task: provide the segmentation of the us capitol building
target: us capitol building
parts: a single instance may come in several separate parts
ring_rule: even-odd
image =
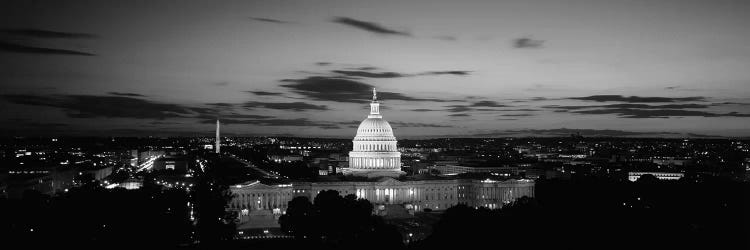
[[[370,105],[370,113],[361,123],[353,140],[353,149],[349,153],[349,167],[343,170],[344,177],[336,180],[328,180],[297,182],[293,181],[287,184],[266,184],[256,181],[232,186],[231,190],[235,195],[228,208],[238,213],[238,229],[278,228],[278,217],[286,211],[288,202],[299,196],[307,197],[311,202],[318,193],[324,190],[337,190],[342,196],[353,194],[360,198],[367,199],[374,205],[376,214],[387,216],[394,216],[394,207],[399,208],[399,214],[407,215],[427,209],[437,211],[443,210],[458,204],[464,204],[475,207],[499,208],[523,196],[534,197],[534,182],[526,179],[509,179],[505,180],[452,178],[434,176],[430,177],[407,177],[401,169],[400,153],[397,148],[397,142],[391,126],[381,115],[376,93],[373,88],[373,99]]]

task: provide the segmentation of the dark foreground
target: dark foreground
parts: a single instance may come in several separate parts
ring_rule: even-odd
[[[422,240],[405,244],[404,232],[384,221],[355,211],[368,208],[364,200],[353,200],[352,206],[332,207],[324,204],[347,204],[344,197],[330,198],[326,201],[309,201],[308,207],[290,206],[287,215],[299,215],[291,222],[282,223],[283,230],[292,230],[297,239],[231,240],[234,231],[225,227],[191,221],[185,202],[194,201],[187,192],[144,188],[136,191],[91,189],[74,190],[62,196],[50,197],[29,193],[22,199],[0,199],[1,238],[4,246],[51,247],[148,247],[198,249],[376,249],[453,249],[487,247],[496,248],[542,248],[585,249],[665,248],[746,249],[750,244],[748,205],[750,198],[748,184],[717,178],[690,179],[668,182],[645,178],[635,182],[585,177],[566,181],[552,180],[538,182],[536,198],[523,198],[499,210],[458,206],[448,209],[433,226],[433,234]],[[213,217],[225,216],[214,211]]]

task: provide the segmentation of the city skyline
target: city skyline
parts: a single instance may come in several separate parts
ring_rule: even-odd
[[[750,4],[742,1],[566,1],[472,1],[459,3],[450,1],[343,1],[241,1],[219,5],[201,1],[142,3],[68,1],[64,3],[7,1],[0,10],[0,81],[4,90],[0,97],[0,129],[3,135],[210,136],[217,118],[221,120],[222,133],[229,136],[277,135],[349,138],[363,117],[375,86],[385,115],[399,138],[432,137],[565,136],[576,132],[588,136],[701,137],[711,136],[750,137],[750,114],[750,54],[750,34],[744,28],[750,19],[745,13]]]

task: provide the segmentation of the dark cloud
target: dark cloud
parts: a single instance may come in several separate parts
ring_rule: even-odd
[[[214,115],[220,113],[220,108],[218,107],[209,107],[211,108],[203,107],[184,107],[191,112],[192,112],[200,114],[209,114]]]
[[[586,110],[572,111],[572,113],[583,114],[614,114],[623,118],[658,118],[681,117],[750,117],[750,114],[743,114],[735,112],[725,113],[714,113],[702,111],[685,110],[677,109],[629,109],[626,108],[622,109],[602,109]]]
[[[65,55],[88,56],[95,56],[95,54],[73,50],[61,49],[48,48],[31,46],[17,44],[0,41],[0,51],[10,52],[15,53],[36,54],[51,55]]]
[[[524,99],[517,99],[512,101],[515,102],[532,102],[543,101],[552,100],[544,97],[532,97],[534,98]]]
[[[458,114],[451,114],[447,116],[456,117],[467,117],[471,115],[464,113],[460,113]]]
[[[376,23],[358,20],[346,17],[337,17],[333,19],[333,22],[345,25],[377,34],[387,35],[408,36],[412,36],[409,33],[388,28]]]
[[[445,106],[450,108],[445,111],[452,112],[463,112],[475,110],[465,105],[451,105],[449,106]]]
[[[397,127],[413,127],[434,128],[447,128],[452,127],[454,126],[438,124],[424,123],[418,123],[404,122],[392,121],[388,123],[396,126]]]
[[[143,95],[135,93],[123,92],[108,92],[108,94],[112,95],[121,96],[138,97],[146,97]]]
[[[511,107],[506,105],[500,104],[494,101],[481,101],[471,104],[471,107]]]
[[[523,38],[513,39],[513,46],[516,48],[542,48],[545,41],[541,40],[536,40],[527,37]]]
[[[307,111],[305,110],[329,110],[327,106],[323,105],[316,105],[303,102],[278,103],[274,102],[257,102],[254,101],[250,102],[246,102],[243,106],[247,108],[262,108],[282,110]]]
[[[341,127],[337,125],[330,124],[326,125],[322,125],[317,127],[321,129],[327,129],[325,130],[332,129],[341,129]]]
[[[25,29],[7,29],[0,31],[0,32],[11,35],[31,38],[48,39],[85,39],[96,38],[96,35],[86,33],[82,33],[64,32],[47,30],[27,28]]]
[[[151,136],[172,137],[186,137],[205,136],[209,136],[213,135],[214,131],[212,130],[190,131],[170,129],[155,128],[155,126],[151,126],[147,129],[139,128],[117,128],[104,130],[94,131],[86,131],[87,136],[92,132],[94,132],[104,136],[127,136],[140,135],[138,136],[147,135]],[[231,133],[222,132],[223,135],[227,135]]]
[[[455,75],[462,76],[469,75],[471,71],[463,71],[459,70],[449,71],[432,71],[415,74],[409,74],[393,72],[371,72],[371,70],[377,69],[373,67],[363,67],[358,70],[335,70],[331,72],[339,74],[346,76],[353,77],[378,78],[394,78],[415,76],[438,75]]]
[[[471,111],[500,111],[495,108],[508,107],[512,107],[502,104],[500,104],[494,101],[480,101],[465,105],[449,105],[444,107],[449,108],[443,111],[457,113]]]
[[[22,95],[3,95],[2,98],[11,103],[26,105],[53,107],[63,109],[69,117],[78,118],[127,118],[150,119],[164,119],[174,117],[184,117],[193,113],[190,108],[174,104],[159,103],[137,98],[121,96],[70,95],[50,96]]]
[[[420,112],[427,112],[436,111],[440,111],[442,110],[430,109],[426,109],[423,108],[419,109],[413,109],[409,111]]]
[[[593,96],[581,97],[572,97],[568,99],[571,99],[588,101],[605,102],[619,102],[642,103],[672,102],[700,101],[705,101],[705,97],[647,97],[633,96],[627,97],[619,95],[591,95]]]
[[[212,106],[215,107],[231,107],[235,106],[235,104],[227,103],[207,103],[206,105]]]
[[[222,124],[241,124],[261,126],[271,126],[275,127],[278,126],[301,127],[317,127],[327,129],[338,128],[337,124],[329,123],[330,122],[312,121],[306,118],[284,119],[280,119],[277,118],[273,119],[221,119]],[[204,120],[200,123],[211,124],[215,123],[215,120],[209,119],[208,120]]]
[[[94,56],[96,54],[81,51],[66,49],[42,47],[36,45],[36,40],[53,39],[74,39],[95,38],[96,36],[91,34],[83,33],[62,32],[56,31],[37,29],[25,28],[27,29],[9,29],[1,30],[0,32],[11,36],[10,40],[0,40],[0,51],[16,53],[54,55]]]
[[[294,92],[315,100],[356,103],[365,103],[370,102],[373,85],[368,84],[349,79],[333,77],[325,77],[315,76],[302,79],[286,79],[280,81],[288,83],[280,86],[291,89]],[[447,102],[448,100],[409,97],[399,93],[382,91],[378,91],[378,98],[382,100],[419,101]]]
[[[261,96],[280,96],[284,94],[282,93],[274,92],[260,91],[248,91],[246,92]]]
[[[201,113],[193,118],[214,120],[219,119],[223,121],[225,119],[265,119],[276,118],[273,116],[260,115],[250,114],[231,113],[215,112],[210,112],[206,113]]]
[[[250,17],[251,20],[261,22],[271,23],[284,24],[289,23],[288,21],[284,21],[276,19],[266,18],[254,17]]]
[[[710,105],[700,104],[677,104],[655,105],[644,104],[630,103],[625,103],[621,104],[598,105],[582,106],[567,106],[555,105],[541,106],[545,108],[561,110],[577,110],[598,108],[619,109],[702,109],[710,107]]]
[[[524,117],[537,116],[534,114],[522,113],[524,114],[504,114],[500,116],[509,117]]]
[[[521,109],[506,109],[496,110],[499,111],[513,111],[526,112],[541,111],[537,109],[533,109],[523,108]]]
[[[641,132],[605,129],[602,130],[598,129],[574,129],[560,128],[558,129],[531,129],[515,130],[495,131],[484,133],[474,134],[473,136],[485,137],[500,136],[525,136],[529,135],[542,136],[569,136],[573,134],[579,134],[583,136],[596,137],[615,137],[638,136],[655,136],[676,135],[680,135],[680,133],[670,132]]]
[[[315,64],[318,66],[328,66],[332,64],[333,63],[327,62],[316,62]]]
[[[220,118],[239,119],[264,119],[275,118],[272,116],[261,115],[245,114],[232,113],[228,114],[222,114],[221,113]]]
[[[363,71],[343,70],[335,70],[331,72],[347,76],[357,77],[376,78],[393,78],[404,77],[409,76],[400,73],[392,72],[375,72]]]
[[[604,105],[601,107],[612,108],[628,108],[649,109],[701,109],[708,108],[710,105],[698,104],[675,104],[657,105],[637,104],[628,103],[624,104],[618,104]]]
[[[721,103],[715,103],[712,105],[731,105],[746,106],[750,106],[750,103],[746,103],[732,102],[723,102]]]
[[[554,105],[542,107],[552,109],[556,112],[569,112],[579,114],[592,114],[596,115],[609,114],[613,114],[623,118],[659,118],[682,117],[748,117],[750,114],[741,114],[736,112],[726,113],[715,113],[706,111],[686,110],[687,109],[705,109],[719,104],[696,104],[692,103],[655,105],[632,103],[625,103],[621,104],[600,105],[586,106],[562,106]],[[649,100],[653,100],[651,97]]]
[[[420,74],[423,75],[456,75],[463,76],[468,75],[472,72],[470,71],[456,70],[453,70],[449,71],[431,71]]]
[[[367,84],[347,79],[338,78],[320,77],[315,76],[302,79],[286,79],[281,81],[290,83],[281,85],[283,87],[289,88],[295,92],[317,100],[343,102],[366,103],[371,99],[371,91],[374,86]]]
[[[34,95],[11,94],[9,95],[3,95],[2,97],[5,101],[16,104],[36,106],[53,106],[59,104],[59,100],[54,98]]]

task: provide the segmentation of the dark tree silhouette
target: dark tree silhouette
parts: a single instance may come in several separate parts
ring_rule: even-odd
[[[227,185],[216,180],[213,175],[211,166],[206,172],[199,175],[195,184],[195,189],[191,192],[194,203],[196,221],[196,232],[200,244],[210,246],[218,244],[222,241],[230,240],[235,236],[236,230],[235,219],[236,221],[236,214],[226,209],[233,196]]]
[[[412,245],[415,249],[458,248],[476,248],[488,246],[496,246],[506,248],[540,248],[587,249],[616,248],[620,249],[651,248],[699,248],[746,249],[748,245],[747,236],[749,232],[747,210],[750,200],[748,184],[724,179],[707,177],[700,180],[688,178],[678,181],[655,181],[647,176],[643,181],[631,182],[626,180],[594,177],[575,178],[571,181],[553,180],[539,180],[536,185],[535,198],[521,198],[497,210],[479,209],[462,205],[456,206],[445,211],[429,237]]]
[[[297,240],[306,241],[322,247],[349,249],[355,247],[369,249],[377,248],[382,249],[398,249],[403,247],[401,235],[394,226],[389,225],[380,217],[372,214],[373,208],[372,204],[364,199],[358,199],[353,194],[342,198],[336,190],[327,190],[319,193],[312,203],[305,197],[298,197],[290,201],[286,214],[280,217],[279,222],[284,232],[294,236]]]
[[[0,199],[0,231],[5,245],[12,246],[22,245],[28,248],[81,248],[109,246],[126,247],[145,247],[167,248],[192,242],[191,235],[193,228],[189,216],[189,209],[186,205],[189,200],[187,193],[183,190],[139,189],[141,190],[104,189],[97,185],[85,185],[78,188],[72,188],[69,192],[53,197],[42,195],[37,192],[27,192],[22,199]]]
[[[315,238],[319,237],[314,230],[313,219],[315,212],[314,207],[307,197],[296,197],[288,203],[288,207],[285,214],[279,218],[279,222],[282,231],[286,232],[287,234],[295,236],[295,238],[302,239],[308,236],[311,238]]]
[[[654,184],[659,182],[660,181],[658,178],[651,174],[644,174],[639,177],[636,182],[644,184]]]

